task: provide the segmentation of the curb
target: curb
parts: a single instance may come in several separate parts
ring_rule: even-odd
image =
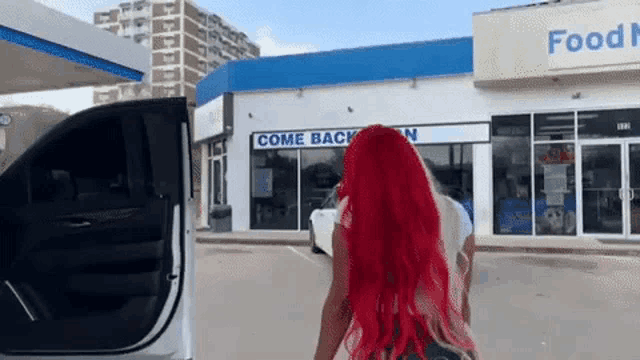
[[[479,245],[475,247],[477,252],[496,253],[511,253],[534,254],[549,254],[572,255],[582,255],[621,256],[640,257],[640,249],[636,250],[628,249],[590,249],[568,248],[536,247],[495,246]],[[282,246],[297,246],[299,247],[310,246],[309,240],[287,240],[265,239],[242,239],[220,238],[196,238],[196,243],[207,244],[224,244],[247,245]]]
[[[218,239],[196,238],[196,243],[209,244],[228,244],[251,245],[280,246],[310,246],[310,240],[278,240],[256,239]]]
[[[524,253],[547,254],[579,255],[592,255],[615,256],[629,256],[636,257],[640,256],[640,250],[619,249],[586,249],[564,248],[553,248],[531,247],[516,247],[494,246],[476,246],[476,251],[480,252],[501,253]]]

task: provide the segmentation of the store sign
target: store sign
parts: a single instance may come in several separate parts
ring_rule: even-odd
[[[637,62],[637,52],[640,45],[640,26],[637,22],[619,23],[609,26],[604,25],[599,21],[595,21],[590,24],[585,24],[551,28],[548,32],[548,47],[549,65],[551,69],[593,66],[613,65]]]
[[[257,133],[253,134],[253,146],[255,150],[266,149],[332,147],[346,147],[355,135],[359,129],[339,129],[333,130],[288,131],[280,132]],[[416,144],[449,143],[489,142],[490,127],[488,122],[479,124],[472,124],[437,126],[401,127],[395,128],[401,133],[406,136],[411,143]]]
[[[624,27],[621,23],[616,29],[603,33],[596,31],[590,32],[587,34],[582,34],[575,32],[570,34],[567,29],[549,31],[549,54],[554,54],[563,50],[564,46],[568,52],[593,51],[603,50],[605,47],[609,49],[619,49],[625,47],[624,37]],[[632,46],[637,46],[638,36],[640,32],[640,28],[637,23],[631,24],[632,40]]]

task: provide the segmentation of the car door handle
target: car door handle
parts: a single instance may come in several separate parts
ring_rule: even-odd
[[[81,219],[75,219],[71,220],[67,220],[61,221],[61,224],[66,227],[77,228],[86,227],[91,226],[91,222]]]

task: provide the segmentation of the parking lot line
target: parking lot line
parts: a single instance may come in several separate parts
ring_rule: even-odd
[[[288,249],[295,253],[319,267],[324,267],[320,264],[319,264],[306,255],[301,252],[297,250],[293,247],[291,246],[287,246]]]

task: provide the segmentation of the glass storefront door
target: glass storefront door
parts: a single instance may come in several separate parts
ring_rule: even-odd
[[[628,210],[630,218],[629,231],[630,237],[640,241],[640,141],[638,142],[626,142],[626,153],[627,157],[626,162],[628,165],[627,169],[628,179],[626,194],[628,197]]]
[[[602,239],[617,239],[640,240],[640,173],[640,141],[620,140],[598,140],[596,144],[586,140],[581,144],[582,202],[582,233]]]
[[[220,157],[213,158],[213,177],[212,181],[213,185],[212,198],[214,205],[218,205],[222,204],[222,181],[221,161]]]

